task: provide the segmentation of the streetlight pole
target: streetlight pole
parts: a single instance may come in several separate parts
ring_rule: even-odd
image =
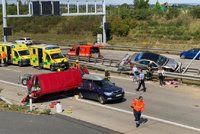
[[[103,43],[105,44],[107,40],[106,37],[106,31],[105,27],[106,19],[106,4],[105,0],[103,0],[103,14],[104,12],[103,19]]]
[[[3,18],[3,32],[5,27],[6,29],[7,27],[7,20],[6,7],[6,0],[2,0],[2,10],[3,16],[2,14]],[[3,36],[3,41],[6,42],[7,40],[7,35],[6,37],[5,32]]]

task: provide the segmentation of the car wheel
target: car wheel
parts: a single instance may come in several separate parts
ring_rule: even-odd
[[[182,54],[180,58],[182,59],[185,59],[185,56],[183,55]]]
[[[20,67],[22,67],[22,62],[20,60],[18,63],[19,68]]]
[[[42,69],[43,68],[43,64],[41,62],[39,65],[39,69]]]
[[[104,104],[105,104],[105,100],[103,96],[99,95],[101,96],[98,97],[99,103]]]
[[[27,84],[27,79],[22,79],[22,85],[26,86]]]
[[[50,71],[54,71],[54,69],[51,65],[50,67]]]
[[[81,92],[79,92],[78,97],[79,95],[79,99],[83,99],[84,98]]]

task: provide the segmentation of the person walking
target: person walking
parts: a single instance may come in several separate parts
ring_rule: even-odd
[[[142,69],[141,68],[139,76],[139,80],[138,89],[137,87],[136,91],[139,91],[141,87],[142,85],[143,87],[143,89],[141,89],[145,92],[146,92],[145,81],[145,76]]]
[[[140,126],[140,122],[141,114],[144,110],[144,106],[145,104],[142,96],[140,96],[137,98],[132,100],[131,107],[133,109],[133,113],[135,118],[136,127],[139,127]]]
[[[163,68],[161,67],[159,67],[157,73],[158,73],[158,77],[160,85],[161,86],[165,85],[164,78],[164,74],[165,72]]]

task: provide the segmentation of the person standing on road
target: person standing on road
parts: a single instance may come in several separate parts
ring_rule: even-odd
[[[149,64],[148,63],[147,72],[147,79],[150,80],[152,79],[153,73],[153,62],[151,60]]]
[[[135,118],[136,127],[139,127],[140,126],[140,122],[141,114],[144,110],[144,106],[145,104],[142,96],[137,97],[139,98],[133,99],[133,100],[131,104],[131,108],[133,109],[133,113]]]
[[[141,86],[143,86],[143,91],[146,92],[145,81],[145,76],[142,69],[141,68],[139,76],[139,80],[138,89],[137,87],[136,91],[139,91]]]
[[[158,73],[158,77],[160,84],[160,86],[165,85],[164,78],[164,74],[165,72],[163,68],[161,67],[159,67],[157,73]]]
[[[75,68],[80,69],[81,66],[78,59],[77,61],[76,59]]]
[[[133,63],[132,69],[133,81],[137,82],[138,77],[139,73],[138,69]]]

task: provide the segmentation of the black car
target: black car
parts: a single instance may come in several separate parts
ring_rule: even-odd
[[[161,66],[162,67],[167,71],[175,72],[173,71],[179,72],[181,69],[181,62],[177,62],[176,60],[169,58],[159,54],[157,54],[150,52],[139,52],[141,53],[137,53],[132,56],[130,62],[132,64],[137,64],[135,65],[139,68],[146,69],[151,62],[151,64],[152,68],[156,70]]]
[[[122,88],[118,87],[113,83],[111,82],[107,79],[96,75],[90,74],[84,74],[83,77],[83,81],[82,85],[78,88],[77,93],[78,91],[79,98],[85,98],[99,101],[102,104],[106,103],[108,101],[118,100],[122,100],[124,97],[124,90]]]

